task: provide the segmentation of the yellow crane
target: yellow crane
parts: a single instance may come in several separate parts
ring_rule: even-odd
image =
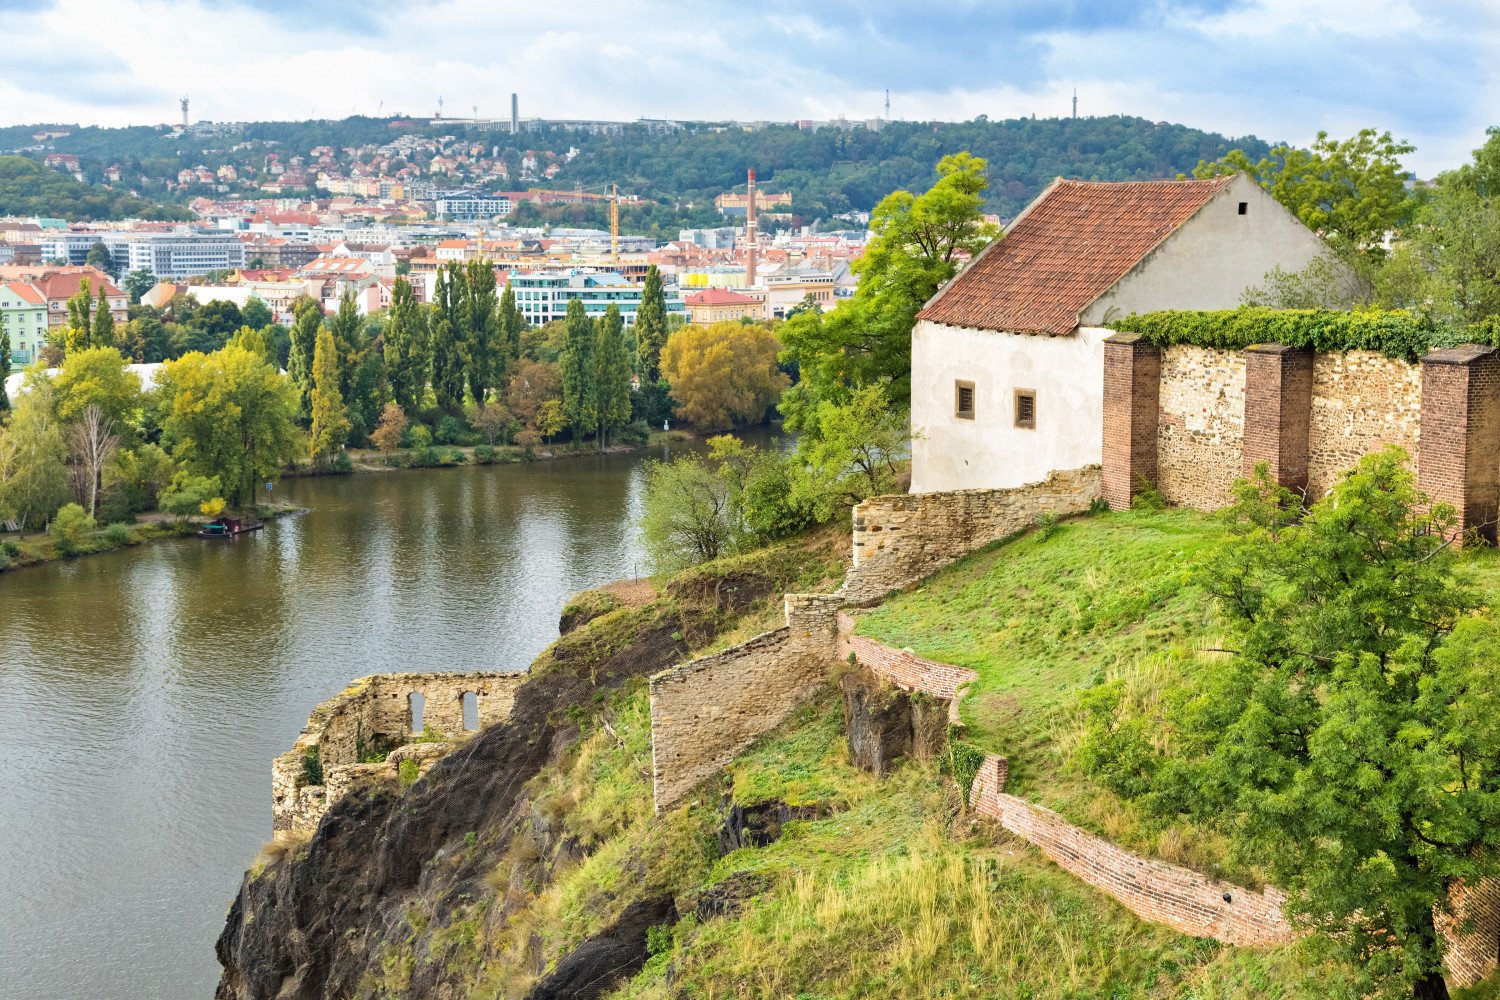
[[[619,207],[618,184],[611,184],[610,213],[611,257],[613,263],[618,264],[619,258]]]

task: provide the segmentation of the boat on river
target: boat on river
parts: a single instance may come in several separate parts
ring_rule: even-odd
[[[197,533],[199,537],[217,539],[230,538],[243,534],[259,530],[263,527],[262,523],[245,524],[241,519],[220,516],[202,526]]]

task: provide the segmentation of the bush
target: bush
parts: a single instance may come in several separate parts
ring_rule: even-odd
[[[398,775],[400,787],[406,788],[416,783],[420,775],[420,767],[416,760],[408,758],[400,761],[398,765]]]
[[[433,442],[433,434],[430,428],[423,424],[417,424],[409,427],[406,437],[408,447],[419,451],[430,448]]]
[[[170,484],[159,496],[159,506],[163,511],[180,516],[191,516],[200,512],[202,505],[220,496],[222,487],[218,476],[208,477],[192,475],[184,471],[180,471],[174,475]]]
[[[462,421],[452,415],[445,415],[440,420],[433,435],[433,440],[439,444],[449,445],[462,443],[468,433],[468,429]]]
[[[1274,343],[1326,353],[1366,350],[1413,363],[1444,339],[1429,319],[1407,311],[1303,309],[1280,310],[1262,307],[1243,307],[1231,310],[1201,311],[1165,311],[1128,316],[1108,323],[1110,329],[1136,333],[1155,346],[1189,345],[1236,352],[1259,343]]]
[[[83,537],[97,528],[94,519],[77,503],[70,503],[65,505],[55,514],[48,527],[48,534],[54,538],[59,552],[65,555],[74,553]]]
[[[305,752],[303,759],[303,773],[305,784],[311,786],[320,786],[324,784],[324,777],[319,746],[314,745]]]
[[[329,471],[336,474],[347,474],[352,473],[354,467],[352,458],[347,452],[340,450],[333,458],[329,465]]]
[[[116,522],[108,525],[105,531],[105,537],[110,544],[117,547],[129,544],[130,540],[130,530],[127,524],[120,522]]]
[[[649,443],[650,433],[650,427],[642,418],[631,422],[620,429],[617,434],[618,441],[623,444],[633,446],[642,446]]]
[[[482,444],[474,447],[472,456],[474,464],[481,465],[486,465],[495,463],[499,456],[498,451],[495,447],[486,444]]]

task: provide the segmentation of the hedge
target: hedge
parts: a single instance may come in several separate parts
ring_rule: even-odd
[[[1405,310],[1340,311],[1320,309],[1284,310],[1259,307],[1246,307],[1230,310],[1206,311],[1166,311],[1133,315],[1106,324],[1115,331],[1137,333],[1148,342],[1160,347],[1184,345],[1238,352],[1255,344],[1274,343],[1300,348],[1309,348],[1318,353],[1339,353],[1364,349],[1413,364],[1432,349],[1468,343],[1498,345],[1496,323],[1484,323],[1457,329],[1436,326],[1430,319]]]

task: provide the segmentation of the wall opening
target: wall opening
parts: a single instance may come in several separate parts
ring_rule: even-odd
[[[1237,214],[1241,216],[1247,215],[1248,203],[1246,202],[1238,202]]]
[[[1036,425],[1036,394],[1034,390],[1026,389],[1016,389],[1014,395],[1015,412],[1014,417],[1014,426],[1018,428],[1034,429]]]
[[[975,388],[973,382],[964,380],[955,380],[955,414],[957,418],[971,420],[975,418]]]
[[[463,723],[463,729],[468,732],[476,731],[479,727],[478,718],[478,700],[477,693],[472,691],[465,691],[461,696]]]
[[[425,696],[418,692],[413,692],[408,695],[410,732],[414,734],[420,733],[424,726]]]

